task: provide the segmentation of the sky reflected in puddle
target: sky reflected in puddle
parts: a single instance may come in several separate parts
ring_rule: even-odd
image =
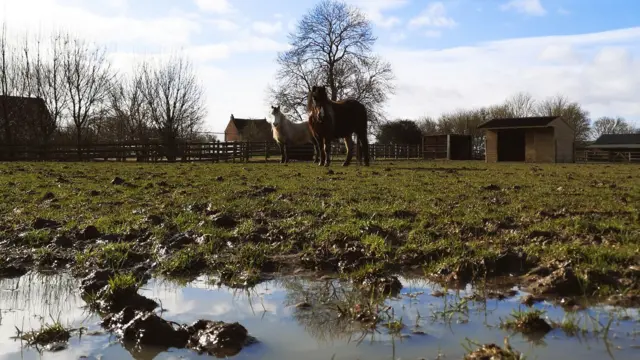
[[[602,333],[568,337],[560,328],[554,330],[541,339],[531,339],[499,328],[500,319],[508,319],[513,309],[526,308],[519,303],[520,295],[500,301],[491,299],[485,302],[463,301],[463,297],[471,294],[471,288],[450,293],[446,298],[430,296],[433,291],[442,289],[425,281],[400,279],[404,286],[398,298],[388,299],[383,303],[341,287],[338,282],[312,281],[290,277],[264,283],[250,290],[219,288],[203,277],[185,286],[162,280],[154,280],[145,285],[140,293],[159,302],[165,319],[183,323],[192,323],[199,319],[222,320],[241,324],[261,342],[245,348],[234,359],[435,359],[440,352],[447,359],[461,359],[465,352],[465,337],[482,344],[493,342],[502,346],[504,336],[510,336],[511,345],[530,359],[637,359],[640,355],[640,317],[637,310],[618,311],[604,342]],[[77,359],[83,356],[89,359],[210,359],[187,350],[146,349],[140,352],[124,346],[113,336],[103,332],[99,324],[100,319],[83,308],[84,303],[79,295],[79,281],[63,275],[28,274],[21,278],[0,280],[0,359]],[[20,341],[10,338],[16,335],[16,328],[26,330],[39,328],[43,322],[50,323],[59,318],[65,326],[87,328],[80,338],[76,335],[70,340],[68,349],[58,352],[45,352],[41,355],[33,349],[22,349]],[[357,304],[362,307],[392,305],[386,313],[405,325],[399,334],[391,335],[386,327],[381,324],[371,332],[338,315]],[[601,307],[575,313],[580,327],[591,331],[597,327],[589,315],[606,325],[612,308]],[[561,309],[542,302],[535,307],[546,311],[550,320],[561,321],[566,314]],[[295,306],[303,302],[312,304],[312,309],[300,309]],[[424,335],[413,333],[420,330]]]

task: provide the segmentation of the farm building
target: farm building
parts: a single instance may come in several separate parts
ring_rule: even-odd
[[[485,156],[486,162],[502,162],[506,161],[519,162],[552,163],[565,163],[574,161],[574,129],[559,116],[543,117],[502,118],[492,119],[479,125],[478,129],[485,129]]]
[[[0,96],[0,125],[4,130],[0,136],[0,143],[27,144],[37,143],[48,134],[43,132],[43,129],[49,131],[55,128],[55,124],[45,103],[43,98],[11,96]],[[5,140],[4,136],[6,133],[10,133],[10,138]]]
[[[225,130],[225,142],[230,141],[269,141],[273,139],[271,125],[266,119],[245,119],[235,118],[232,113],[229,122]]]
[[[422,141],[423,155],[424,159],[436,159],[459,160],[471,160],[473,151],[473,143],[471,135],[448,134],[446,135],[432,135],[424,136]]]
[[[596,156],[608,161],[619,161],[640,162],[640,133],[638,134],[603,134],[593,143],[586,147],[587,149],[592,150]]]

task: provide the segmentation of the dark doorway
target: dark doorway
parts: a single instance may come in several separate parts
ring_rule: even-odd
[[[502,161],[525,162],[525,147],[526,141],[525,139],[526,131],[522,129],[514,129],[512,130],[502,130],[498,132],[498,141],[497,145],[498,149],[498,161]]]

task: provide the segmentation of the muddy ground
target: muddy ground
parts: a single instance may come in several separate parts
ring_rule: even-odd
[[[0,277],[20,276],[30,270],[69,270],[81,278],[95,275],[97,271],[128,274],[141,281],[153,275],[189,280],[201,274],[216,274],[224,285],[247,287],[277,274],[308,273],[320,276],[341,276],[391,292],[397,284],[391,276],[400,273],[419,273],[453,286],[502,278],[522,286],[533,294],[526,304],[549,298],[569,306],[579,306],[588,298],[625,306],[640,305],[640,168],[622,165],[489,165],[482,163],[397,162],[375,164],[367,169],[356,166],[329,170],[308,164],[94,164],[0,163]],[[181,326],[184,335],[194,331]]]

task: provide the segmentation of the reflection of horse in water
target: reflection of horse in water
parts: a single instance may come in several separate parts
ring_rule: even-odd
[[[364,155],[364,165],[369,167],[369,146],[367,136],[368,123],[366,107],[360,102],[354,99],[349,99],[337,101],[330,100],[325,87],[319,86],[313,86],[308,95],[307,111],[309,112],[311,127],[323,150],[321,153],[321,164],[328,167],[330,163],[330,144],[333,139],[343,138],[347,149],[347,156],[343,166],[348,166],[352,160],[353,154],[353,145],[352,135],[355,133],[357,137],[358,152],[358,158]]]
[[[320,150],[319,145],[310,128],[308,121],[300,123],[292,123],[280,110],[280,106],[272,107],[272,111],[271,113],[274,117],[274,121],[272,125],[273,139],[277,142],[281,152],[281,163],[288,163],[288,155],[287,151],[289,146],[303,145],[308,143],[312,143],[314,150],[314,162],[319,161]]]

